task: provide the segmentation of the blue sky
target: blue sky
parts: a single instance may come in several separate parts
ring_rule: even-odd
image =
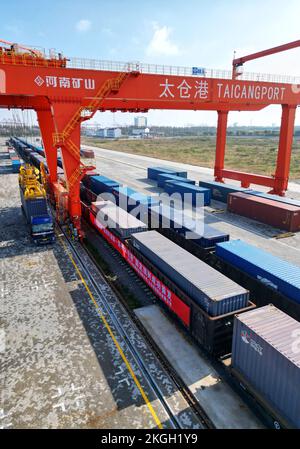
[[[126,0],[85,0],[54,0],[50,2],[31,0],[11,0],[1,4],[0,38],[26,44],[40,46],[47,49],[54,48],[68,56],[125,61],[136,61],[186,66],[200,66],[209,68],[230,69],[234,49],[238,56],[281,44],[300,38],[299,28],[300,2],[292,0],[284,2],[277,0],[253,0],[249,1],[223,0],[199,1],[159,0],[146,1]],[[300,75],[300,48],[288,52],[247,63],[244,71],[251,71],[295,75]],[[216,121],[216,112],[150,111],[148,115],[150,124],[178,125],[195,124],[203,124],[214,125]],[[280,107],[272,107],[258,113],[232,113],[229,117],[229,123],[268,125],[280,123]],[[132,123],[133,117],[129,114],[97,113],[93,121],[105,125]],[[7,111],[0,111],[0,118],[11,116]],[[298,116],[295,123],[300,124]]]

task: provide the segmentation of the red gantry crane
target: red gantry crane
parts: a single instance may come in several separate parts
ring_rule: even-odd
[[[67,59],[60,54],[56,55],[52,51],[48,57],[41,51],[0,40],[0,107],[9,108],[34,109],[36,111],[44,144],[49,172],[49,182],[58,204],[61,196],[70,218],[80,234],[81,207],[80,202],[80,181],[89,168],[80,162],[80,126],[83,121],[88,120],[98,111],[146,112],[151,109],[214,110],[218,113],[215,168],[215,180],[223,182],[225,178],[239,180],[244,187],[253,183],[270,187],[273,193],[284,195],[288,182],[296,106],[300,103],[300,89],[295,79],[275,79],[270,75],[265,76],[238,74],[236,68],[246,61],[263,54],[259,54],[237,59],[233,61],[234,73],[224,71],[208,70],[196,67],[191,68],[77,59]],[[227,121],[229,111],[258,111],[272,104],[282,104],[282,117],[276,169],[274,176],[265,176],[224,169]],[[61,151],[67,187],[67,192],[57,181],[57,150]],[[271,49],[261,53],[270,54]]]

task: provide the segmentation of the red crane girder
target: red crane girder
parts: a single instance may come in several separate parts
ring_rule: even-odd
[[[66,179],[69,190],[69,213],[74,223],[79,226],[81,213],[79,193],[80,180],[86,170],[80,161],[80,125],[82,121],[91,118],[97,110],[127,111],[136,112],[152,109],[212,110],[218,111],[218,123],[215,170],[215,176],[220,182],[225,177],[239,180],[245,185],[254,182],[270,186],[275,193],[283,194],[287,187],[295,112],[296,107],[300,102],[300,89],[297,85],[262,81],[250,81],[204,76],[192,76],[192,71],[184,75],[163,74],[142,72],[138,66],[135,70],[125,64],[120,70],[99,70],[68,68],[66,58],[54,59],[43,59],[26,55],[26,61],[21,54],[9,56],[0,52],[0,107],[32,109],[36,111],[45,147],[45,151],[50,174],[50,181],[53,185],[57,180],[57,148],[61,148]],[[283,104],[282,122],[276,171],[274,176],[258,176],[224,169],[227,121],[228,111],[251,111],[260,110],[271,104]]]

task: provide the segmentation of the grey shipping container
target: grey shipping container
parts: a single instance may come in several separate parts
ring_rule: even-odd
[[[287,427],[300,428],[300,347],[299,343],[300,323],[272,305],[268,305],[236,316],[234,326],[232,353],[232,371],[268,410],[271,415],[283,425]]]
[[[133,232],[134,233],[142,232],[147,230],[147,226],[142,222],[129,213],[114,204],[110,201],[98,201],[92,203],[92,209],[96,214],[97,220],[104,226],[111,229],[124,239],[129,238]]]
[[[139,234],[132,234],[132,245],[139,251],[191,298],[196,302],[211,316],[216,316],[231,312],[248,306],[249,292],[228,278],[217,271],[162,235],[155,231],[150,231]]]

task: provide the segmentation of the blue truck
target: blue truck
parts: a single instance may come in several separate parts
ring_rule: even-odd
[[[54,224],[51,216],[48,209],[46,197],[31,197],[25,198],[24,191],[20,185],[20,193],[22,206],[22,210],[26,218],[26,220],[30,228],[30,234],[34,243],[37,245],[40,245],[54,243],[55,239]]]

